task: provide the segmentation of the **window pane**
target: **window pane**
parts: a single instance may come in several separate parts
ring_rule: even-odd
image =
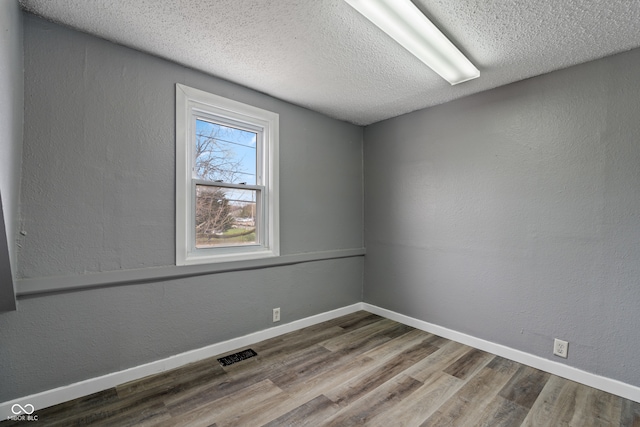
[[[204,248],[245,245],[254,245],[259,243],[256,234],[257,205],[256,201],[260,190],[227,188],[223,187],[202,185],[196,185],[196,248]]]
[[[196,118],[196,131],[195,178],[212,181],[220,181],[228,183],[256,185],[256,164],[257,153],[256,148],[257,134],[252,132],[202,120]]]

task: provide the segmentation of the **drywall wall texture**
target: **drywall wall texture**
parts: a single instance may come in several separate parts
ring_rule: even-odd
[[[17,1],[1,1],[0,6],[0,86],[3,90],[3,95],[0,99],[0,189],[2,216],[4,220],[0,225],[0,259],[0,312],[15,309],[14,274],[17,269],[16,242],[16,232],[18,225],[20,170],[22,151],[23,111],[24,100],[23,89],[23,20]]]
[[[637,79],[640,49],[535,78],[372,125],[365,129],[365,236],[366,248],[364,301],[397,312],[640,387],[638,308],[640,304],[640,146],[640,89]],[[569,341],[568,360],[552,356],[553,337]]]
[[[21,278],[63,276],[174,265],[175,219],[175,83],[181,83],[279,113],[280,117],[280,184],[281,254],[291,254],[363,247],[362,182],[362,129],[148,55],[25,15],[25,136],[21,214],[26,235],[21,242],[19,273]],[[361,301],[363,260],[359,257],[245,271],[20,299],[18,312],[0,315],[0,339],[11,344],[0,348],[4,371],[0,383],[0,401],[25,395],[123,369],[271,327],[271,308],[282,307],[282,324]]]
[[[154,57],[50,24],[26,15],[25,55],[26,104],[22,204],[23,227],[27,234],[21,241],[19,272],[21,278],[41,277],[171,265],[175,263],[175,125],[175,83],[180,83],[280,113],[281,254],[287,254],[362,247],[362,129],[204,75]]]

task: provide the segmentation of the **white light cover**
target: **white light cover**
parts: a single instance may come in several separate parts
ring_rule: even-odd
[[[446,80],[453,85],[477,78],[480,74],[479,70],[466,58],[410,0],[344,0],[397,42]]]

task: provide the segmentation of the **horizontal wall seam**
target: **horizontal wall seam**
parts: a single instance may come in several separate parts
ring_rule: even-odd
[[[240,271],[270,268],[311,262],[365,256],[366,248],[354,248],[352,249],[341,249],[279,256],[279,257],[201,265],[171,266],[153,267],[141,269],[122,270],[67,276],[56,276],[22,279],[17,280],[17,297],[21,298],[46,294],[77,291],[96,288],[165,281],[198,276]]]

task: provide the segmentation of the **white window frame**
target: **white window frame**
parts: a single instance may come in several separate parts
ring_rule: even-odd
[[[249,260],[279,256],[278,144],[279,140],[279,115],[275,113],[180,84],[176,84],[176,265],[187,265]],[[195,248],[195,184],[204,182],[193,176],[195,144],[195,121],[197,117],[217,118],[221,122],[233,122],[249,129],[257,129],[262,137],[257,143],[258,170],[263,175],[257,179],[264,190],[260,191],[260,214],[256,218],[259,235],[259,244],[210,248]],[[239,185],[224,184],[228,187],[243,188]]]

